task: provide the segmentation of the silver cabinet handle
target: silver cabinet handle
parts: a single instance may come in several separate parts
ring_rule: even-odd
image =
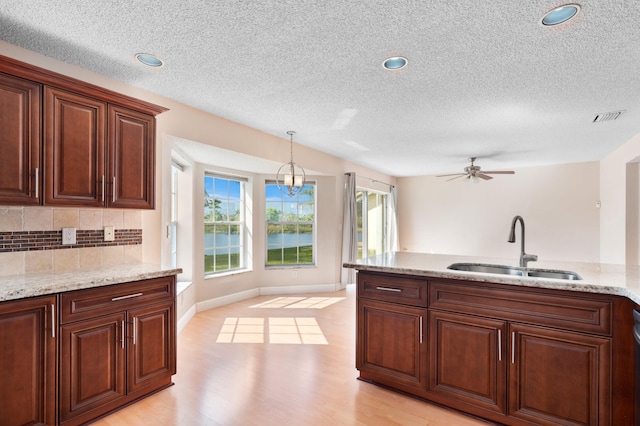
[[[501,331],[502,330],[498,329],[498,361],[502,362],[501,351],[502,353],[501,345],[502,347],[501,340]]]
[[[512,338],[511,357],[511,361],[513,365],[515,362],[515,332],[512,332]]]
[[[383,287],[377,286],[379,287],[376,287],[377,290],[393,292],[402,292],[402,290],[400,289],[395,288]]]
[[[423,342],[423,316],[420,316],[420,344],[424,343]]]
[[[125,299],[133,298],[138,297],[143,295],[143,293],[134,293],[136,294],[131,294],[123,296],[116,297],[112,298],[112,301],[117,301]]]
[[[36,167],[35,170],[35,197],[36,199],[39,198],[39,168]]]
[[[133,345],[136,345],[137,341],[137,317],[134,317],[133,320]]]
[[[125,347],[125,329],[125,322],[123,319],[122,324],[122,341],[121,339],[122,349],[126,348]]]
[[[116,176],[113,176],[113,180],[112,195],[112,202],[115,203],[116,201]]]
[[[56,326],[55,315],[55,304],[51,304],[51,332],[52,338],[55,338],[55,330]]]
[[[101,178],[102,198],[101,196],[103,203],[105,200],[105,177],[103,174]]]

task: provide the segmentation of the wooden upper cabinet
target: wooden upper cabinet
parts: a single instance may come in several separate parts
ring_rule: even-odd
[[[45,132],[44,154],[45,160],[45,191],[44,204],[102,207],[105,203],[105,194],[103,190],[106,186],[105,177],[105,123],[107,104],[94,99],[54,88],[45,87],[45,112],[44,116]]]
[[[107,200],[107,206],[111,207],[126,208],[153,209],[155,204],[154,190],[155,186],[155,118],[151,115],[138,112],[118,106],[110,105],[108,109],[109,137],[109,177],[111,185],[111,193]]]
[[[0,55],[0,204],[14,204],[23,205],[36,204],[87,207],[104,207],[150,209],[155,208],[155,116],[167,110],[162,107]]]
[[[17,204],[24,205],[39,204],[41,192],[39,186],[39,181],[41,170],[40,159],[41,129],[41,88],[40,84],[9,75],[0,72],[0,204]]]

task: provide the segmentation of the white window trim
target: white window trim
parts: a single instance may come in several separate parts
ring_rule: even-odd
[[[292,269],[313,268],[317,268],[317,238],[318,234],[317,229],[318,188],[318,186],[316,180],[306,180],[305,185],[314,185],[314,218],[313,222],[266,222],[266,209],[265,212],[265,217],[263,217],[263,222],[265,226],[265,235],[264,244],[265,252],[264,265],[265,269]],[[289,224],[304,224],[308,223],[312,224],[313,229],[312,244],[312,263],[296,264],[288,264],[268,265],[268,238],[267,227],[268,223]],[[266,189],[266,185],[276,185],[278,181],[272,180],[266,180],[263,187]],[[265,192],[265,209],[266,207],[266,191]]]

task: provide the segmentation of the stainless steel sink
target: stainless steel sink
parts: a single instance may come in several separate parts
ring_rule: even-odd
[[[446,268],[453,270],[484,273],[507,275],[526,277],[543,278],[569,280],[580,280],[582,279],[579,274],[571,271],[555,270],[530,268],[524,268],[511,266],[486,264],[464,263],[454,263]]]

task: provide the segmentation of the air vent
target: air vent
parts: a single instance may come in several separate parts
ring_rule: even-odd
[[[609,121],[615,120],[621,116],[625,111],[623,109],[622,111],[618,111],[603,113],[597,114],[593,120],[594,123]]]

